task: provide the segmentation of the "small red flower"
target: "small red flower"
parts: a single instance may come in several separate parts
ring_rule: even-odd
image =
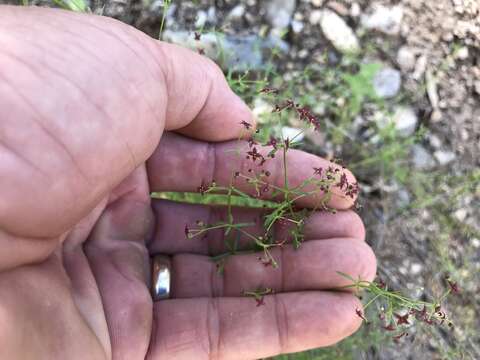
[[[190,231],[187,224],[186,223],[184,230],[184,231],[186,238],[189,238],[190,232]]]
[[[367,320],[364,316],[362,312],[359,308],[356,308],[355,311],[356,315],[366,322],[367,322]]]
[[[205,50],[201,48],[199,50],[198,48],[198,53],[201,55],[205,55]]]
[[[252,126],[253,125],[243,120],[240,124],[244,126],[245,128],[245,129],[249,130]]]
[[[197,42],[198,41],[201,39],[201,34],[197,32],[194,32],[194,38]]]
[[[209,186],[202,181],[201,185],[197,188],[197,190],[200,194],[204,195],[205,193],[209,188]]]
[[[314,170],[314,175],[317,175],[321,176],[322,174],[323,168],[319,167],[315,167],[313,168]]]
[[[347,190],[348,188],[348,182],[347,177],[345,173],[343,173],[340,178],[339,183],[338,181],[337,186],[342,190],[344,186]],[[337,168],[336,170],[338,170]]]
[[[408,333],[406,332],[402,332],[402,333],[393,337],[393,340],[397,343],[399,342],[402,337],[407,337],[408,335]]]
[[[396,327],[393,323],[387,326],[383,326],[383,330],[384,329],[388,331],[395,331],[396,329]]]
[[[258,159],[260,159],[260,165],[264,165],[263,164],[265,161],[265,159],[262,154],[259,153],[256,147],[254,147],[249,151],[248,150],[247,154],[253,161],[254,162]]]
[[[279,92],[279,90],[277,89],[266,87],[265,87],[260,90],[260,93],[271,94],[278,94]]]
[[[260,296],[262,297],[259,297],[255,299],[256,301],[256,306],[258,307],[262,305],[265,305],[264,298],[264,296]]]
[[[268,141],[266,145],[268,146],[268,145],[273,147],[276,151],[277,147],[278,141],[275,137],[271,136],[269,142]]]
[[[404,315],[403,316],[398,314],[394,313],[395,318],[396,316],[397,321],[397,325],[401,325],[403,324],[410,325],[409,320],[408,322],[409,315],[408,313]]]
[[[457,294],[461,291],[460,290],[457,283],[448,278],[446,280],[451,292],[455,294]]]

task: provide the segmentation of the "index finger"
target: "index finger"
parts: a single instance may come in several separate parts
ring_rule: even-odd
[[[273,158],[269,158],[260,166],[261,161],[254,161],[248,153],[253,149],[244,141],[233,141],[221,143],[207,143],[194,140],[171,133],[164,135],[159,145],[147,163],[147,168],[151,190],[158,191],[194,192],[214,180],[217,185],[227,187],[232,183],[238,190],[263,199],[275,199],[273,189],[285,188],[285,173],[289,189],[299,188],[302,192],[309,195],[300,197],[295,203],[301,207],[315,208],[323,205],[326,200],[329,206],[338,209],[347,209],[353,206],[358,194],[348,192],[345,187],[335,186],[331,187],[331,197],[326,199],[324,192],[313,183],[317,178],[314,169],[321,169],[325,172],[329,168],[338,169],[338,173],[345,174],[347,184],[355,184],[356,180],[351,172],[325,159],[302,151],[291,149],[286,152],[286,172],[285,172],[283,154],[278,154]],[[269,191],[261,191],[259,195],[251,180],[247,183],[246,178],[252,178],[262,175],[261,187],[269,183]],[[256,145],[257,152],[265,158],[271,147],[260,146]],[[313,180],[303,186],[304,182],[309,179]],[[236,172],[238,176],[232,181],[232,177]]]

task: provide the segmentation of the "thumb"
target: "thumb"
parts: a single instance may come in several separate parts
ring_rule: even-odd
[[[243,130],[241,121],[252,122],[249,110],[228,87],[221,71],[209,60],[182,48],[161,43],[132,28],[112,19],[43,8],[25,8],[0,6],[0,119],[0,229],[9,234],[29,238],[49,238],[58,237],[87,215],[108,193],[149,157],[157,146],[164,128],[176,130],[190,136],[208,140],[223,140],[240,136]]]

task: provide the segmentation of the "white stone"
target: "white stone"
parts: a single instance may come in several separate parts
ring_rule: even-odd
[[[290,139],[291,141],[293,138],[295,142],[302,141],[304,138],[304,134],[302,129],[285,126],[283,127],[282,128],[282,135],[284,139]]]
[[[408,47],[407,46],[403,46],[398,50],[397,55],[397,61],[401,69],[405,71],[409,71],[413,69],[414,69],[416,63],[416,59],[415,55],[412,50]]]
[[[432,156],[423,146],[416,144],[412,146],[412,162],[414,167],[418,169],[427,170],[432,168],[435,166],[435,162]]]
[[[393,116],[393,120],[395,128],[400,136],[406,137],[411,135],[415,132],[418,121],[417,115],[416,115],[414,110],[410,107],[398,107],[395,111]]]
[[[383,68],[375,74],[373,81],[373,85],[376,95],[381,98],[391,98],[397,95],[400,90],[401,84],[401,75],[399,71],[395,69],[391,68]]]
[[[434,156],[440,165],[446,165],[454,160],[456,156],[454,152],[450,151],[446,151],[438,150],[434,152]]]
[[[361,18],[361,23],[364,28],[370,29],[377,30],[389,35],[395,35],[400,32],[403,15],[403,7],[400,5],[389,7],[377,4],[371,8],[368,14],[364,14]]]
[[[227,19],[234,20],[240,19],[245,13],[246,8],[245,7],[243,4],[239,4],[232,9],[227,16]]]
[[[323,4],[324,0],[311,0],[312,5],[316,7],[321,7]]]
[[[414,275],[419,275],[423,268],[423,265],[419,263],[412,263],[411,266],[411,274]]]
[[[203,28],[206,22],[208,17],[206,12],[201,10],[199,12],[198,10],[197,17],[195,23],[195,27],[198,28]]]
[[[254,116],[258,123],[264,123],[269,119],[273,109],[273,106],[264,100],[258,97],[254,99],[253,105],[252,112]]]
[[[298,34],[299,33],[304,29],[304,25],[303,22],[296,20],[292,20],[291,24],[292,30],[293,32]]]
[[[455,218],[461,222],[462,222],[466,219],[467,215],[468,214],[466,209],[462,208],[457,210],[454,213]]]
[[[359,4],[355,2],[351,5],[350,11],[350,15],[353,17],[357,17],[360,16],[361,12],[361,9]]]
[[[320,10],[313,10],[310,14],[309,18],[309,22],[313,25],[315,25],[319,24],[322,16],[322,11]]]
[[[469,55],[469,52],[468,47],[464,47],[466,46],[462,47],[457,51],[456,56],[458,59],[463,60],[467,59]]]
[[[288,27],[292,19],[293,13],[295,9],[296,1],[294,0],[269,0],[261,5],[264,5],[266,10],[266,17],[269,22],[273,28],[283,29]]]
[[[343,19],[334,12],[329,10],[323,10],[320,21],[320,24],[322,31],[325,36],[339,52],[346,53],[359,53],[360,47],[358,40],[353,31],[346,23]]]
[[[480,80],[476,80],[478,81],[475,81],[474,86],[475,92],[480,95]]]

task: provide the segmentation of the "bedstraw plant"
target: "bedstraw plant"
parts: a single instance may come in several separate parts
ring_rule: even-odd
[[[245,158],[248,164],[246,168],[232,171],[229,186],[219,186],[214,179],[209,183],[202,183],[198,188],[198,193],[205,197],[209,197],[208,204],[225,206],[227,210],[226,220],[214,223],[206,223],[199,220],[192,224],[183,224],[186,238],[201,241],[209,231],[220,230],[224,232],[226,252],[210,259],[217,264],[218,273],[222,273],[225,259],[238,252],[237,244],[239,237],[248,238],[252,246],[251,251],[259,252],[258,261],[265,266],[278,267],[278,263],[271,251],[274,247],[282,247],[289,243],[296,249],[300,247],[304,239],[303,230],[307,218],[315,211],[337,211],[328,205],[334,192],[355,200],[359,193],[358,183],[350,181],[341,162],[334,159],[328,167],[311,168],[311,175],[296,185],[290,184],[288,174],[291,170],[287,161],[287,152],[299,145],[298,140],[304,129],[291,138],[266,134],[258,130],[247,140],[238,139],[238,146],[234,151],[236,156]],[[408,329],[415,322],[431,326],[442,326],[453,327],[453,323],[442,308],[442,304],[448,295],[459,292],[458,285],[450,279],[445,280],[449,286],[445,293],[429,302],[421,300],[411,299],[391,289],[381,280],[371,282],[353,278],[350,274],[337,272],[352,283],[336,290],[350,290],[365,300],[363,309],[352,309],[352,313],[363,319],[366,324],[371,324],[364,312],[375,304],[381,330],[390,334],[393,341],[398,342],[409,336]],[[277,99],[280,90],[266,87],[259,92],[273,97],[276,101],[272,113],[277,115],[280,122],[283,115],[295,116],[305,124],[307,128],[319,129],[320,123],[318,119],[308,107],[302,106],[292,99]],[[253,203],[265,209],[261,234],[251,232],[247,229],[257,225],[253,222],[238,222],[234,217],[232,209],[240,204]],[[266,165],[275,157],[282,158],[282,185],[274,185]],[[264,296],[274,292],[269,287],[258,289],[244,289],[244,295],[255,299],[255,306],[264,306]],[[314,195],[318,199],[316,207],[312,209],[299,208],[295,205],[300,199]],[[277,226],[286,229],[287,238],[277,238],[273,231]],[[245,129],[245,135],[251,133],[252,124],[242,120],[241,124]],[[247,193],[238,186],[242,181],[252,190]],[[154,197],[166,197],[161,194],[153,194]],[[266,201],[267,196],[276,201]]]

